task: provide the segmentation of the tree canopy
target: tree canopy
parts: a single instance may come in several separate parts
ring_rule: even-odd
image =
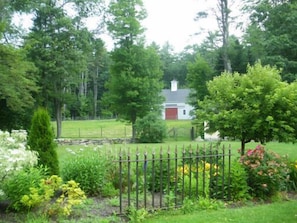
[[[142,34],[144,29],[140,26],[140,20],[144,18],[146,14],[142,7],[142,1],[138,0],[122,0],[120,1],[112,1],[110,5],[110,15],[113,19],[113,23],[108,23],[108,30],[111,32],[116,43],[115,48],[111,53],[111,58],[113,62],[110,67],[110,77],[107,83],[108,92],[105,96],[105,101],[110,105],[110,109],[118,115],[118,117],[132,123],[132,137],[134,140],[136,135],[135,124],[137,117],[143,117],[151,111],[155,111],[160,109],[161,99],[161,94],[162,85],[160,81],[162,76],[160,60],[154,47],[144,47]]]
[[[233,73],[224,73],[220,76],[216,77],[207,84],[209,95],[204,100],[199,102],[199,107],[197,111],[197,116],[200,121],[207,121],[210,132],[219,131],[221,138],[228,137],[232,139],[238,139],[242,142],[241,150],[244,154],[245,144],[253,140],[263,143],[273,140],[288,141],[294,141],[296,136],[296,128],[297,121],[296,117],[297,113],[297,104],[296,83],[290,84],[281,81],[280,70],[274,67],[268,66],[262,66],[259,62],[253,66],[248,66],[246,74]]]

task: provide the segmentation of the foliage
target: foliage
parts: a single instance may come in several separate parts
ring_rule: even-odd
[[[297,67],[296,62],[297,58],[294,50],[296,47],[295,37],[297,33],[296,24],[295,22],[297,18],[297,5],[296,1],[251,1],[251,6],[245,8],[249,9],[251,23],[248,28],[246,38],[247,43],[251,45],[251,51],[253,56],[267,64],[275,65],[282,70],[282,79],[292,83],[296,79]]]
[[[108,91],[104,97],[104,101],[111,111],[117,114],[119,118],[127,121],[132,124],[132,138],[135,139],[136,133],[134,125],[138,117],[143,117],[151,111],[159,111],[162,101],[160,93],[162,88],[160,80],[162,75],[160,68],[160,61],[154,47],[145,47],[142,40],[143,29],[140,22],[145,18],[146,14],[143,8],[143,4],[141,0],[133,1],[125,0],[123,1],[111,1],[109,8],[109,13],[112,20],[108,21],[107,27],[116,43],[116,47],[111,53],[111,59],[114,61],[110,68],[110,76],[107,85]]]
[[[230,170],[228,164],[220,167],[219,171],[214,171],[212,176],[210,180],[210,197],[218,199],[237,201],[243,201],[250,198],[249,191],[248,181],[248,177],[247,173],[244,168],[239,162],[236,161],[231,163],[231,167]],[[224,167],[224,174],[222,173]],[[229,176],[228,171],[230,171],[230,175]]]
[[[27,194],[30,193],[30,188],[37,187],[41,179],[45,177],[47,173],[46,169],[42,168],[26,168],[24,169],[16,172],[11,176],[4,181],[2,183],[2,189],[5,195],[9,201],[10,203],[10,207],[16,211],[20,211],[24,210],[24,206],[21,201],[22,197]]]
[[[201,196],[204,197],[209,197],[210,174],[210,170],[214,168],[214,165],[212,168],[210,163],[206,163],[202,162],[200,162],[198,168],[194,164],[192,165],[185,164],[185,165],[178,167],[177,171],[178,188],[179,192],[183,194],[185,197],[192,198],[196,197],[197,198]]]
[[[174,172],[175,174],[174,161],[166,158],[162,156],[163,157],[156,158],[149,162],[148,161],[146,172],[147,170],[147,173],[148,189],[153,192],[162,192],[166,191],[169,193],[170,190],[173,189],[175,181]]]
[[[240,161],[244,167],[248,174],[248,185],[250,188],[250,193],[253,197],[257,197],[265,200],[275,195],[280,191],[286,190],[287,181],[289,177],[289,169],[284,160],[277,153],[269,152],[264,149],[264,146],[259,145],[254,149],[249,149],[242,157],[241,155]]]
[[[141,209],[136,209],[133,205],[129,207],[127,211],[127,215],[130,221],[128,222],[134,223],[138,223],[142,222],[147,218],[149,214],[147,210],[143,208]]]
[[[297,160],[293,161],[288,161],[287,165],[289,169],[289,177],[288,184],[287,186],[289,191],[297,191]]]
[[[187,198],[185,199],[181,208],[182,213],[185,214],[193,213],[195,211],[200,210],[198,211],[205,210],[216,210],[220,209],[225,208],[225,206],[223,202],[219,200],[202,197],[198,198],[200,199],[194,201],[194,199]]]
[[[104,197],[113,197],[118,195],[119,194],[119,190],[114,187],[114,182],[106,182],[102,187],[101,191],[101,195]]]
[[[167,131],[166,127],[166,123],[162,120],[158,114],[152,113],[150,113],[141,119],[137,119],[135,124],[135,128],[137,133],[137,141],[141,143],[158,143],[163,142],[164,138],[166,138]]]
[[[247,173],[242,165],[238,162],[232,162],[231,166],[230,175],[230,196],[231,200],[236,201],[249,199],[249,197],[250,197],[248,193],[249,191],[248,181],[248,177]],[[228,180],[227,178],[226,181]]]
[[[54,134],[52,128],[51,129],[50,117],[46,109],[40,108],[35,111],[32,120],[31,128],[30,130],[28,140],[28,144],[31,150],[38,152],[39,156],[38,165],[46,166],[49,170],[49,174],[53,175],[59,173],[59,164],[56,149],[56,145],[54,141]]]
[[[294,141],[296,134],[295,126],[297,122],[296,115],[296,107],[297,96],[295,88],[295,84],[289,84],[282,82],[279,73],[280,71],[275,68],[268,66],[262,66],[259,62],[253,66],[248,66],[247,73],[242,75],[235,73],[233,74],[225,73],[220,76],[215,78],[208,83],[209,96],[199,103],[199,108],[197,111],[197,118],[201,121],[208,121],[208,131],[211,132],[219,131],[221,138],[228,137],[241,140],[242,155],[244,152],[244,145],[252,140],[259,141],[263,143],[276,139],[283,141]]]
[[[189,61],[192,61],[194,57],[192,52],[183,52],[178,54],[174,52],[174,48],[169,42],[165,42],[161,47],[162,48],[157,47],[161,62],[161,68],[164,74],[163,75],[163,84],[165,89],[170,89],[170,83],[172,80],[176,80],[181,88],[185,87],[186,85],[187,67],[187,63],[189,63]]]
[[[0,86],[0,128],[3,130],[10,130],[16,128],[24,128],[28,119],[30,119],[26,114],[30,109],[33,105],[35,101],[34,96],[38,92],[37,81],[34,72],[35,72],[35,68],[33,64],[27,61],[24,51],[20,49],[17,49],[11,46],[0,44],[0,77],[1,81]]]
[[[86,28],[81,30],[81,22],[79,18],[83,16],[81,15],[75,19],[68,15],[66,9],[68,4],[60,4],[59,1],[47,1],[43,2],[36,2],[32,10],[34,15],[32,28],[24,43],[28,58],[33,62],[37,68],[38,74],[38,84],[40,87],[40,92],[37,96],[38,100],[38,105],[53,109],[57,124],[57,137],[59,138],[61,133],[62,109],[67,100],[78,88],[79,78],[77,78],[85,72],[87,65],[87,57],[86,55],[91,47],[88,44],[92,38],[90,33]],[[79,1],[81,7],[85,6],[84,2],[91,2],[89,1]],[[66,3],[74,3],[74,1],[69,1]]]
[[[30,193],[26,194],[22,197],[20,202],[28,209],[36,207],[42,208],[41,209],[42,214],[52,216],[67,215],[65,216],[71,215],[72,207],[76,205],[82,204],[86,198],[84,192],[80,189],[79,184],[72,180],[71,180],[64,184],[62,184],[62,178],[61,178],[53,174],[50,178],[41,180],[38,186],[30,188]],[[55,198],[57,192],[62,194]]]
[[[61,170],[61,174],[64,180],[74,180],[80,184],[80,186],[87,195],[97,195],[101,194],[102,190],[106,186],[107,182],[107,176],[108,171],[107,170],[110,163],[108,163],[108,158],[95,153],[91,153],[85,156],[76,156],[71,159],[67,160],[63,165]]]
[[[197,101],[199,100],[203,100],[204,98],[208,93],[206,83],[212,79],[214,75],[212,70],[210,66],[203,57],[198,54],[195,60],[195,62],[189,63],[187,67],[188,72],[187,76],[187,80],[189,88],[192,90],[190,97],[190,101],[193,106],[197,107]]]
[[[115,62],[111,67],[111,75],[108,81],[107,86],[109,90],[108,94],[105,94],[105,99],[111,110],[117,113],[119,118],[126,120],[132,124],[132,137],[135,137],[135,133],[134,125],[138,117],[143,117],[151,111],[159,111],[162,100],[160,94],[162,87],[160,80],[161,76],[159,59],[155,51],[151,48],[145,48],[142,46],[130,46],[132,47],[115,49],[112,54],[112,58]],[[125,58],[125,63],[123,62],[123,58]]]
[[[8,132],[4,132],[0,130],[0,177],[1,181],[19,171],[23,169],[32,167],[37,164],[38,157],[38,153],[34,151],[27,150],[27,132],[23,130],[15,130],[10,133]]]

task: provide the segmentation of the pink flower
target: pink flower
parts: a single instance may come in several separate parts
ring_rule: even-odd
[[[251,149],[250,148],[247,152],[247,156],[251,156],[253,154],[253,150]]]

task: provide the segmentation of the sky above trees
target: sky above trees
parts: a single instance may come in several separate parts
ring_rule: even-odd
[[[147,0],[143,0],[144,6],[147,11],[148,17],[143,21],[143,25],[146,29],[145,34],[148,44],[154,41],[159,45],[164,45],[167,41],[174,47],[174,51],[181,52],[185,46],[195,44],[200,44],[206,37],[209,30],[213,31],[217,29],[217,24],[215,18],[211,14],[211,10],[217,6],[210,1],[204,0]],[[236,23],[245,21],[239,21],[244,19],[242,16],[238,16],[241,1],[235,1],[230,5],[234,17],[236,17]],[[26,28],[30,27],[32,24],[30,15],[18,16],[15,21],[21,24]],[[87,26],[92,30],[96,29],[101,19],[98,17],[92,17],[87,20]],[[200,21],[195,21],[196,14],[200,11],[208,11],[211,15],[208,18]],[[106,34],[102,33],[101,37],[105,42],[108,49],[113,49],[113,44],[112,39]],[[231,25],[230,30],[231,34],[240,37],[242,32],[240,29]]]

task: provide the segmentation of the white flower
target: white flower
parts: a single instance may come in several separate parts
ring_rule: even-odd
[[[4,132],[0,130],[0,164],[1,162],[0,169],[0,179],[3,179],[5,177],[9,177],[13,172],[18,171],[22,169],[26,166],[30,167],[36,165],[38,160],[38,153],[34,151],[26,150],[26,143],[27,135],[26,131],[22,130],[13,130],[11,134]]]

